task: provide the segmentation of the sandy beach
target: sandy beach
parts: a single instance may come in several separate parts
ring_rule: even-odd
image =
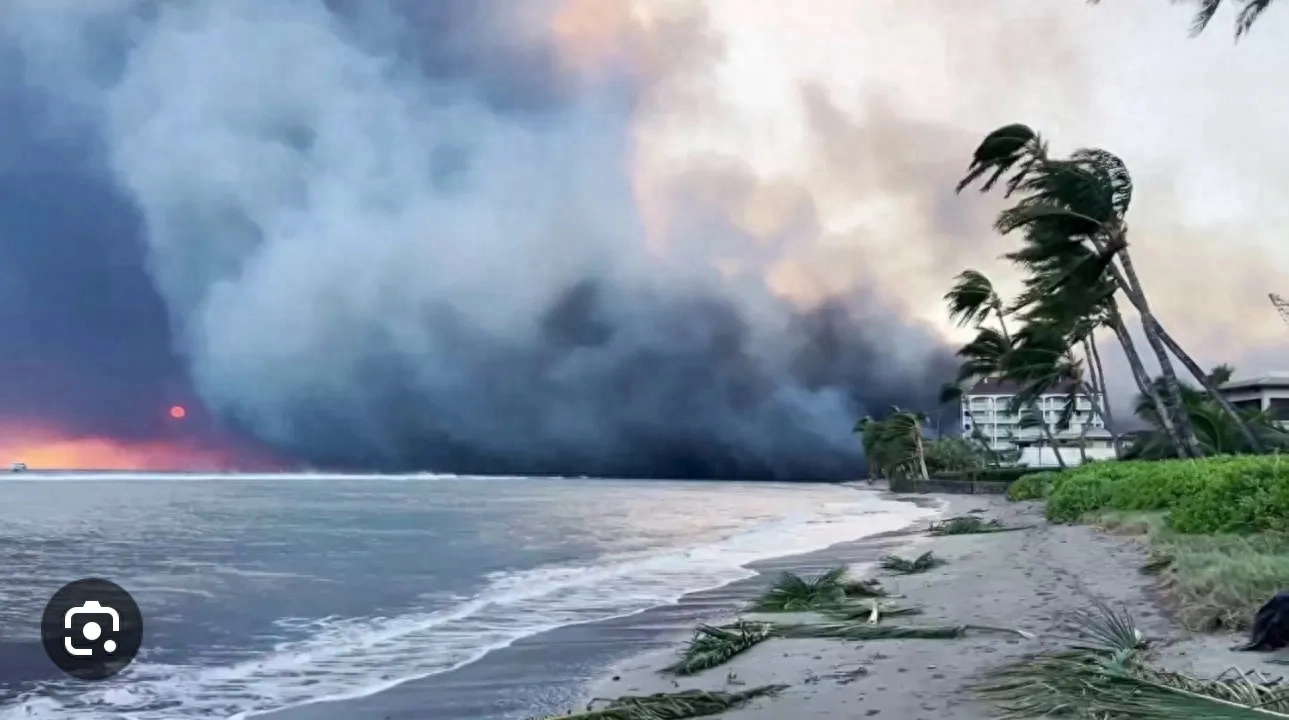
[[[1211,676],[1233,666],[1280,676],[1284,667],[1266,663],[1268,655],[1231,652],[1235,637],[1191,635],[1169,619],[1149,576],[1139,572],[1146,555],[1137,542],[1088,527],[1046,524],[1040,505],[986,496],[944,496],[947,516],[977,512],[1013,526],[1034,525],[1023,531],[942,537],[910,536],[899,552],[906,556],[931,550],[949,563],[924,574],[895,577],[869,567],[856,568],[926,611],[906,624],[999,626],[1024,630],[1037,635],[1033,640],[1005,634],[975,633],[956,640],[884,640],[859,643],[834,640],[778,639],[766,642],[720,666],[694,676],[675,678],[657,671],[675,658],[678,647],[643,654],[618,665],[592,687],[586,700],[692,689],[732,691],[774,683],[791,686],[777,698],[763,699],[722,715],[737,720],[781,720],[789,709],[795,719],[885,717],[914,720],[986,720],[995,714],[972,698],[967,688],[984,671],[1058,644],[1065,617],[1097,600],[1128,609],[1140,630],[1160,648],[1160,661],[1165,667]],[[771,617],[784,622],[783,613]]]

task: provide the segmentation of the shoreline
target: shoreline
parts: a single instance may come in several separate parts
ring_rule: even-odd
[[[674,660],[688,638],[667,647],[644,652],[614,666],[589,686],[578,709],[593,699],[695,690],[735,692],[765,685],[789,685],[778,697],[760,699],[719,715],[730,720],[779,720],[789,711],[796,720],[834,720],[845,716],[923,720],[989,720],[995,714],[972,698],[969,686],[988,670],[1061,645],[1064,618],[1098,600],[1128,610],[1142,632],[1157,643],[1162,667],[1212,678],[1233,665],[1279,677],[1285,666],[1268,663],[1272,655],[1231,652],[1236,639],[1228,635],[1197,635],[1184,630],[1161,604],[1153,578],[1140,572],[1147,555],[1138,542],[1088,527],[1047,524],[1037,503],[1009,503],[999,495],[927,496],[921,498],[942,503],[945,517],[977,512],[1013,527],[1032,525],[1030,529],[999,533],[935,537],[913,532],[894,552],[908,556],[930,550],[948,563],[925,573],[896,577],[879,570],[855,575],[882,580],[884,587],[905,597],[899,603],[922,606],[926,614],[908,621],[892,620],[890,625],[980,625],[1024,630],[1037,635],[1033,640],[993,633],[970,633],[964,638],[852,641],[821,639],[775,639],[759,644],[722,665],[691,676],[677,677],[658,672]],[[719,623],[744,619],[792,622],[819,618],[811,613],[742,614],[720,618]],[[801,566],[792,570],[808,576],[815,571]]]
[[[883,554],[908,546],[939,513],[943,500],[921,496],[898,496],[863,482],[839,483],[887,502],[908,503],[934,513],[912,519],[901,527],[838,542],[824,548],[757,560],[744,566],[752,575],[712,588],[686,593],[674,602],[619,616],[565,625],[526,636],[454,670],[402,682],[374,693],[350,698],[335,698],[245,716],[254,720],[334,720],[357,717],[384,720],[422,720],[427,717],[503,717],[520,719],[565,711],[578,704],[584,691],[604,670],[627,657],[673,647],[689,637],[695,624],[717,620],[750,600],[779,572],[809,568],[811,572],[822,571],[840,562],[873,566]],[[606,647],[581,667],[560,671],[566,648],[583,652],[592,644]],[[528,696],[535,694],[544,699],[540,708],[511,700],[522,688]],[[549,673],[538,678],[531,668],[541,666]],[[451,695],[450,704],[441,699]]]

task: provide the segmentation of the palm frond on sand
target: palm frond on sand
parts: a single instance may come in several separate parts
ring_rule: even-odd
[[[903,606],[872,599],[867,602],[852,602],[824,611],[826,615],[836,620],[847,621],[863,619],[872,624],[876,624],[881,618],[919,615],[923,612],[921,608],[914,606]]]
[[[1259,674],[1230,669],[1215,679],[1206,680],[1149,667],[1149,647],[1127,613],[1114,610],[1099,602],[1093,608],[1072,619],[1078,634],[1063,651],[1043,654],[992,672],[987,680],[975,689],[1002,710],[999,720],[1056,716],[1102,720],[1235,720],[1266,718],[1289,718],[1289,688]]]
[[[914,574],[928,571],[946,563],[942,559],[935,556],[933,552],[929,551],[912,560],[909,560],[893,554],[888,554],[881,559],[880,566],[884,569],[899,574]]]
[[[594,699],[585,711],[564,715],[548,716],[542,720],[681,720],[720,714],[760,697],[776,695],[789,686],[783,685],[769,685],[738,692],[709,692],[698,690],[643,696],[625,696],[614,699]],[[598,703],[606,703],[603,707],[595,708]]]
[[[663,672],[679,675],[691,675],[722,664],[770,637],[773,627],[772,623],[739,621],[728,625],[720,626],[701,625],[696,628],[694,636],[682,652],[679,660],[663,669]]]
[[[886,594],[876,582],[848,578],[846,567],[838,567],[827,571],[815,578],[808,580],[790,572],[784,572],[753,604],[751,609],[760,612],[800,612],[838,606],[845,602],[848,597],[882,597]]]
[[[985,520],[977,516],[967,515],[930,523],[929,533],[934,536],[992,533],[1029,529],[1036,526],[1024,526],[1008,527],[996,520]]]
[[[739,654],[764,641],[775,638],[797,638],[838,639],[855,641],[915,639],[953,639],[962,637],[972,630],[1012,633],[1026,637],[1033,637],[1023,631],[970,625],[944,626],[904,626],[882,625],[867,620],[824,623],[808,623],[788,624],[740,621],[729,625],[699,627],[694,638],[682,651],[678,661],[661,671],[681,675],[691,675],[722,664]]]

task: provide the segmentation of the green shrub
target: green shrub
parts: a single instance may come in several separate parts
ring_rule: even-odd
[[[1046,514],[1051,521],[1074,523],[1088,513],[1107,511],[1168,511],[1168,527],[1180,533],[1233,533],[1289,529],[1289,461],[1283,461],[1277,456],[1213,456],[1200,460],[1132,461],[1100,463],[1075,469],[1055,479],[1047,497]]]
[[[1006,494],[1008,499],[1012,501],[1018,501],[1042,499],[1046,497],[1060,473],[1053,471],[1030,473],[1022,476],[1009,486]]]

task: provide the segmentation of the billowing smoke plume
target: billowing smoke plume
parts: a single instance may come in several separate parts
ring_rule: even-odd
[[[186,376],[211,410],[308,462],[329,465],[467,472],[712,477],[847,477],[860,468],[851,426],[858,415],[892,404],[931,406],[949,362],[932,335],[901,320],[876,292],[861,289],[806,307],[767,290],[764,238],[750,238],[718,208],[689,197],[666,238],[649,237],[632,182],[632,122],[655,71],[629,55],[600,57],[594,74],[575,67],[550,32],[561,4],[544,0],[193,0],[93,2],[33,0],[7,4],[0,14],[14,68],[5,100],[17,122],[0,141],[4,206],[4,273],[29,324],[56,323],[55,309],[92,327],[61,325],[49,342],[9,337],[0,352],[9,361],[45,365],[66,387],[41,386],[41,396],[76,397],[74,386],[119,406],[146,401]]]

